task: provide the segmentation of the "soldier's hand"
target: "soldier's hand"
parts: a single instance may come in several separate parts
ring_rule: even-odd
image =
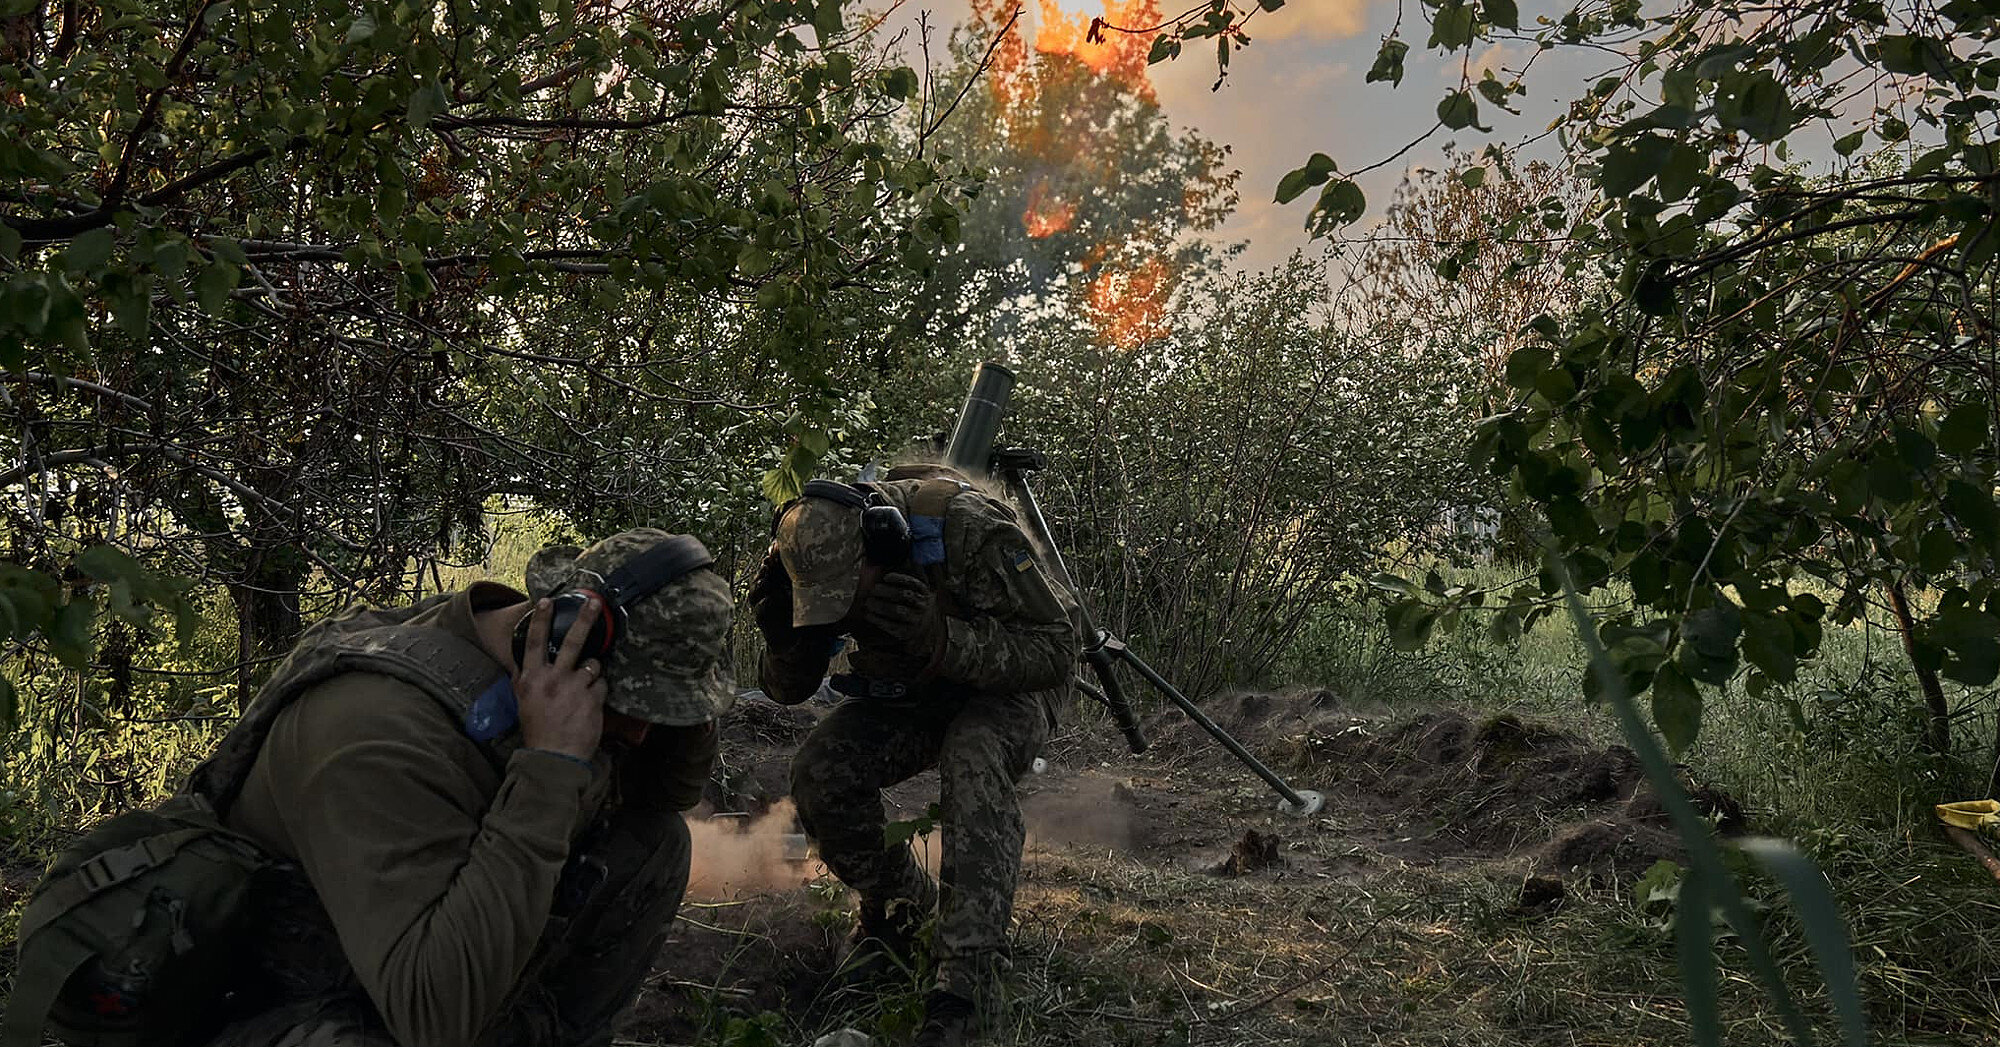
[[[768,640],[783,643],[791,638],[793,609],[791,580],[774,545],[766,555],[748,590],[747,598],[753,613],[753,621]]]
[[[591,596],[552,661],[536,656],[547,650],[552,609],[548,599],[538,601],[530,616],[525,648],[525,664],[519,666],[513,682],[524,744],[528,747],[552,751],[588,760],[596,753],[603,732],[603,704],[607,691],[601,663],[579,657],[590,631],[587,624],[598,611],[598,598]]]
[[[945,626],[941,607],[935,593],[923,580],[907,573],[893,572],[883,576],[863,598],[862,615],[865,624],[901,645],[907,654],[927,660],[934,656],[945,642]]]

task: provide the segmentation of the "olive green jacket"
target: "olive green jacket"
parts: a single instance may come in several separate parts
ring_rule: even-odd
[[[324,909],[354,974],[399,1043],[425,1047],[471,1045],[498,1018],[541,939],[570,847],[605,803],[645,804],[680,810],[697,804],[717,749],[714,727],[654,728],[642,748],[615,758],[601,752],[591,763],[520,746],[517,732],[484,744],[473,742],[440,703],[408,683],[374,673],[347,673],[315,685],[277,715],[228,818],[229,825],[300,866]],[[506,588],[481,584],[411,621],[476,641],[473,612],[522,599]]]

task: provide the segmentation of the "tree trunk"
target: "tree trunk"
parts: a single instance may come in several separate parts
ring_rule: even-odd
[[[1951,746],[1950,735],[1950,711],[1935,670],[1924,667],[1917,658],[1916,627],[1901,580],[1889,583],[1888,594],[1905,650],[1922,691],[1929,715],[1927,741],[1931,749],[1939,755],[1949,755]]]
[[[299,597],[303,571],[297,556],[270,550],[254,554],[242,579],[229,583],[228,589],[237,609],[238,636],[237,679],[239,709],[248,704],[266,673],[262,671],[267,660],[283,656],[297,639],[302,627]]]

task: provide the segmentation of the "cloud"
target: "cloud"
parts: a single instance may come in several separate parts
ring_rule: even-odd
[[[1502,79],[1508,79],[1507,69],[1519,70],[1524,66],[1530,51],[1526,46],[1511,46],[1505,42],[1495,42],[1472,60],[1469,72],[1474,79],[1480,79],[1489,70]]]
[[[1292,0],[1277,11],[1260,12],[1248,24],[1245,31],[1255,40],[1273,40],[1295,38],[1327,40],[1357,36],[1367,29],[1370,0]]]

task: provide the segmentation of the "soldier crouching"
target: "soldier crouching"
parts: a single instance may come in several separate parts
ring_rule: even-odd
[[[1079,655],[1073,603],[1046,575],[1009,509],[954,478],[934,476],[855,485],[815,481],[773,521],[775,542],[748,597],[767,645],[759,668],[763,687],[777,701],[796,703],[816,693],[833,657],[852,640],[848,672],[833,677],[832,687],[848,696],[809,736],[793,762],[793,792],[801,820],[829,868],[861,897],[857,946],[908,963],[918,928],[935,908],[937,922],[930,942],[937,969],[917,1047],[944,1047],[967,1042],[998,999],[1007,958],[1007,934],[1025,834],[1014,786],[1047,739]],[[940,774],[943,850],[939,884],[919,867],[907,844],[887,845],[880,791],[934,766]]]
[[[259,908],[257,958],[267,983],[237,995],[251,1013],[224,1031],[211,1047],[598,1045],[610,1043],[614,1019],[634,998],[677,911],[690,869],[689,835],[679,811],[696,804],[717,750],[714,721],[734,695],[720,658],[730,618],[730,594],[697,541],[638,529],[589,547],[544,549],[528,566],[528,588],[535,597],[577,592],[577,625],[554,645],[551,604],[490,582],[407,609],[347,616],[310,631],[192,786],[215,797],[229,825],[287,862],[292,870]],[[594,622],[613,623],[606,604],[635,579],[653,589],[624,608],[623,633],[600,659],[582,655]]]

